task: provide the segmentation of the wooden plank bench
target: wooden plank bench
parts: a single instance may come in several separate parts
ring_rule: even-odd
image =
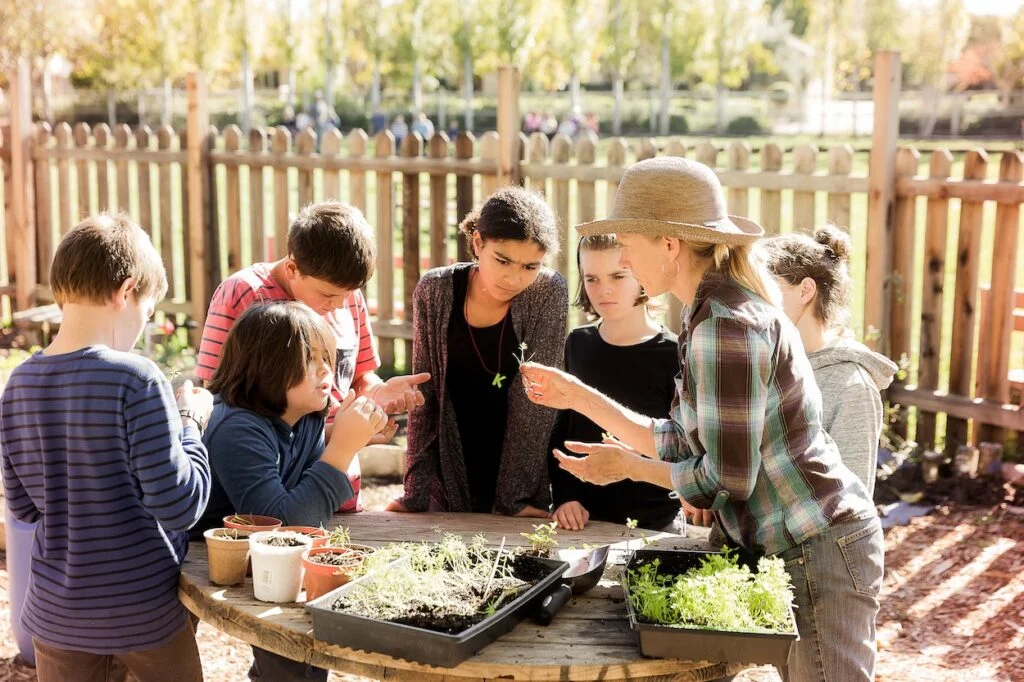
[[[15,327],[25,335],[29,345],[43,345],[48,343],[52,335],[60,326],[62,319],[62,313],[57,304],[53,303],[15,312],[12,317]]]

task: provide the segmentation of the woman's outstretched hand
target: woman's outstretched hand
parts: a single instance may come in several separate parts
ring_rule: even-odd
[[[628,478],[626,467],[628,458],[638,457],[634,452],[618,445],[607,443],[584,443],[567,440],[565,444],[566,449],[586,456],[574,457],[555,449],[554,454],[561,468],[584,481],[599,485],[606,485]]]
[[[572,409],[574,400],[580,384],[573,376],[553,367],[528,362],[521,365],[520,370],[523,386],[529,399],[536,404],[555,409]]]

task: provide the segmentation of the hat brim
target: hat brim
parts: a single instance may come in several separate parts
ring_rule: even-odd
[[[610,218],[582,223],[575,228],[581,236],[591,236],[614,233],[625,234],[639,234],[652,237],[663,236],[699,242],[736,246],[752,244],[765,235],[763,228],[755,222],[743,217],[730,215],[718,221],[705,225],[647,219]]]

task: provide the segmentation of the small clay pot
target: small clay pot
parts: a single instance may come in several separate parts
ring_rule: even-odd
[[[214,584],[226,586],[242,584],[245,578],[249,559],[249,541],[250,531],[239,529],[213,528],[204,532],[207,548],[209,575],[210,579]]]
[[[363,550],[350,547],[322,547],[308,550],[303,554],[304,582],[307,603],[345,584],[354,578],[367,554]],[[314,558],[318,555],[326,554],[351,558],[342,565],[316,562]]]
[[[272,530],[280,527],[283,524],[281,520],[270,516],[245,514],[234,514],[223,518],[224,527],[229,528],[235,528],[252,532],[256,532]]]

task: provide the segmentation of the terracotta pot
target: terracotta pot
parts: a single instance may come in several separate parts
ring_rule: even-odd
[[[322,547],[306,551],[303,555],[303,566],[305,571],[304,582],[307,603],[352,580],[356,571],[360,568],[365,555],[363,551],[349,547],[340,548],[336,547]],[[352,555],[351,562],[342,566],[318,563],[311,559],[318,554],[331,554]]]
[[[215,584],[225,586],[242,584],[245,578],[248,564],[250,531],[238,529],[213,528],[204,532],[204,536],[207,546],[209,573],[210,580]]]
[[[325,546],[330,532],[323,528],[310,526],[282,526],[277,530],[282,531],[288,531],[300,533],[309,536],[312,540],[312,548],[317,548]]]
[[[240,514],[234,514],[223,518],[223,523],[226,528],[235,528],[252,532],[257,532],[271,530],[278,528],[282,525],[282,521],[276,518],[262,515]],[[240,522],[234,519],[243,519],[247,522]]]

